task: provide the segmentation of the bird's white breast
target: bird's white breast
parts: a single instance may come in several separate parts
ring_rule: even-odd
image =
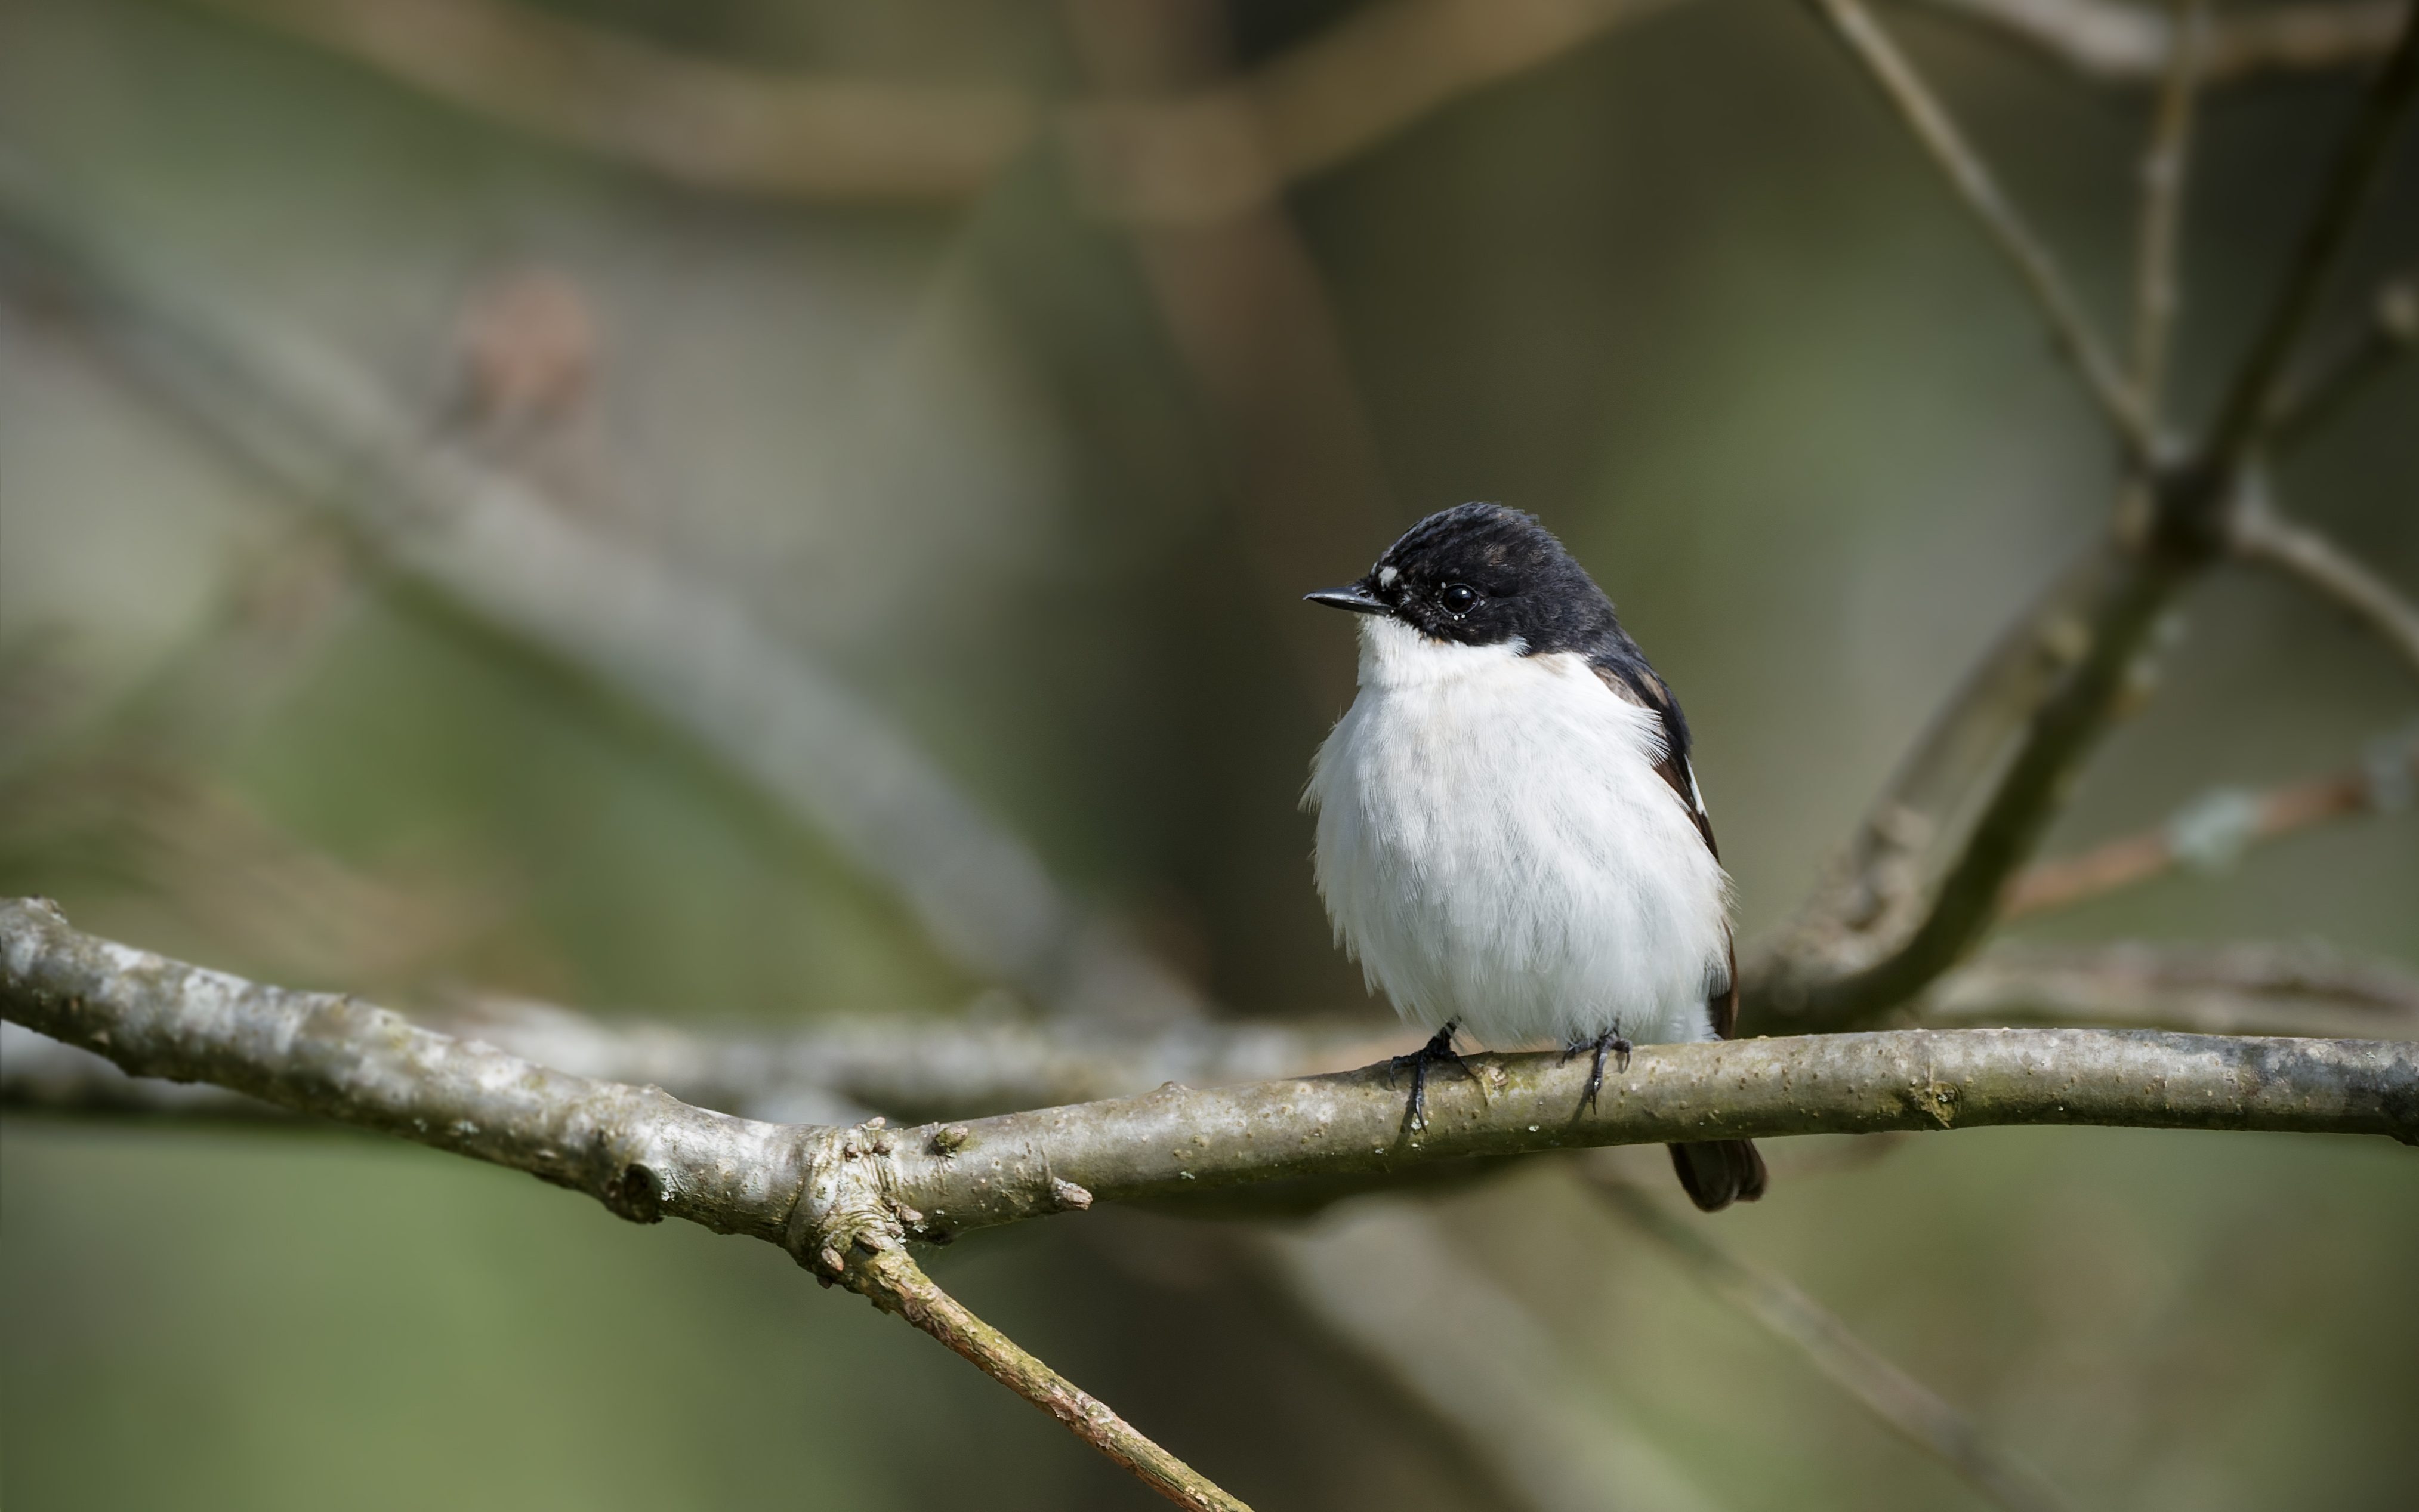
[[[1338,935],[1407,1020],[1432,1028],[1453,1019],[1490,1045],[1591,1038],[1612,1028],[1641,1043],[1710,1039],[1704,999],[1728,971],[1727,882],[1677,795],[1653,769],[1664,753],[1658,717],[1615,695],[1579,655],[1522,656],[1520,646],[1469,647],[1426,640],[1395,620],[1363,620],[1359,695],[1317,755],[1305,802],[1317,810],[1316,875]]]

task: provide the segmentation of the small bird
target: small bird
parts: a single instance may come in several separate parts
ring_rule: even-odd
[[[1423,1120],[1423,1082],[1430,1064],[1461,1065],[1452,1047],[1456,1028],[1501,1046],[1549,1039],[1594,1057],[1582,1105],[1595,1103],[1610,1054],[1625,1071],[1635,1043],[1702,1042],[1733,1035],[1738,1006],[1727,881],[1690,760],[1689,732],[1676,700],[1618,622],[1612,603],[1560,543],[1530,516],[1495,503],[1469,503],[1430,516],[1401,536],[1361,580],[1305,598],[1360,614],[1359,694],[1316,754],[1303,804],[1317,812],[1316,879],[1339,941],[1407,1021],[1436,1034],[1411,1057],[1411,1121]],[[1709,1211],[1763,1196],[1767,1174],[1752,1143],[1732,1139],[1670,1146],[1678,1178],[1698,1207]]]

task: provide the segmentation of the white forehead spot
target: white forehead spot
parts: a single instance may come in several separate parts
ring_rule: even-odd
[[[1378,581],[1382,586],[1392,586],[1400,575],[1398,569],[1391,564],[1380,568],[1378,575]]]

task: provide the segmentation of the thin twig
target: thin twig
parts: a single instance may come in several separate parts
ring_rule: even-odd
[[[2155,436],[2162,430],[2167,352],[2180,301],[2177,248],[2189,169],[2200,54],[2208,23],[2208,0],[2170,0],[2173,42],[2142,164],[2134,286],[2131,381],[2148,428]]]
[[[2419,978],[2398,965],[2349,959],[2310,946],[2239,943],[2211,948],[2122,943],[2082,948],[2004,946],[1938,982],[1913,1005],[1918,1021],[1938,1027],[2042,1024],[2184,1028],[2198,1033],[2419,1040]]]
[[[2409,806],[2419,773],[2419,734],[2380,741],[2368,762],[2332,776],[2254,793],[2221,788],[2192,802],[2161,827],[2109,841],[2077,855],[2033,863],[2010,880],[2001,900],[2000,918],[2011,920],[2072,906],[2147,881],[2186,865],[2211,871],[2228,864],[2248,845],[2290,834],[2334,819]]]
[[[2372,298],[2356,331],[2280,388],[2269,420],[2268,450],[2274,455],[2285,455],[2303,443],[2361,391],[2419,347],[2419,270],[2412,270],[2383,282]]]
[[[2386,163],[2401,122],[2419,94],[2419,4],[2406,15],[2399,41],[2365,95],[2338,149],[2315,209],[2307,220],[2283,282],[2231,386],[2192,470],[2202,485],[2180,502],[2198,518],[2180,522],[2187,528],[2206,529],[2231,501],[2230,493],[2244,461],[2266,438],[2287,368]]]
[[[1418,1402],[1461,1429],[1474,1456],[1534,1512],[1606,1512],[1644,1507],[1662,1512],[1705,1512],[1717,1504],[1641,1428],[1592,1374],[1577,1367],[1555,1327],[1460,1252],[1428,1210],[1400,1198],[1369,1198],[1313,1224],[1267,1229],[1256,1239],[1280,1281],[1321,1323]]]
[[[852,1246],[840,1283],[916,1326],[1065,1426],[1070,1431],[1172,1504],[1202,1512],[1250,1512],[1247,1506],[1128,1424],[1107,1405],[1089,1396],[946,1293],[918,1267],[902,1245],[876,1241],[870,1250],[861,1243]]]
[[[2145,6],[2116,0],[1921,0],[1926,8],[2010,38],[2098,83],[2128,85],[2160,81],[2169,69],[2178,36],[2168,18]],[[2209,27],[2199,69],[2203,85],[2227,85],[2264,74],[2333,70],[2371,62],[2391,49],[2407,8],[2404,0],[2306,0],[2228,17]]]
[[[1991,1442],[1973,1421],[1872,1348],[1839,1319],[1785,1280],[1756,1269],[1709,1240],[1698,1227],[1681,1221],[1617,1172],[1591,1164],[1579,1167],[1591,1188],[1639,1232],[1652,1240],[1701,1284],[1800,1352],[1812,1366],[1906,1441],[1941,1460],[1983,1496],[2011,1512],[2063,1512],[2074,1504],[2034,1468]]]
[[[2271,506],[2259,489],[2248,490],[2231,517],[2230,544],[2237,557],[2280,571],[2343,610],[2373,633],[2415,673],[2419,673],[2419,607],[2311,526],[2283,517]]]
[[[1964,137],[1917,69],[1861,0],[1811,0],[1814,6],[1858,61],[1957,194],[2015,270],[2050,329],[2055,343],[2130,450],[2137,456],[2148,456],[2152,440],[2139,397],[2118,368],[2051,255],[2026,224],[1987,166]]]

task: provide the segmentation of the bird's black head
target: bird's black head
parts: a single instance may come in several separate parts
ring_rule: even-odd
[[[1397,619],[1431,639],[1471,645],[1496,645],[1518,639],[1531,655],[1570,650],[1590,654],[1621,636],[1610,602],[1579,564],[1533,517],[1499,504],[1471,502],[1432,515],[1405,533],[1388,549],[1366,577],[1352,584],[1306,595],[1311,602]]]

